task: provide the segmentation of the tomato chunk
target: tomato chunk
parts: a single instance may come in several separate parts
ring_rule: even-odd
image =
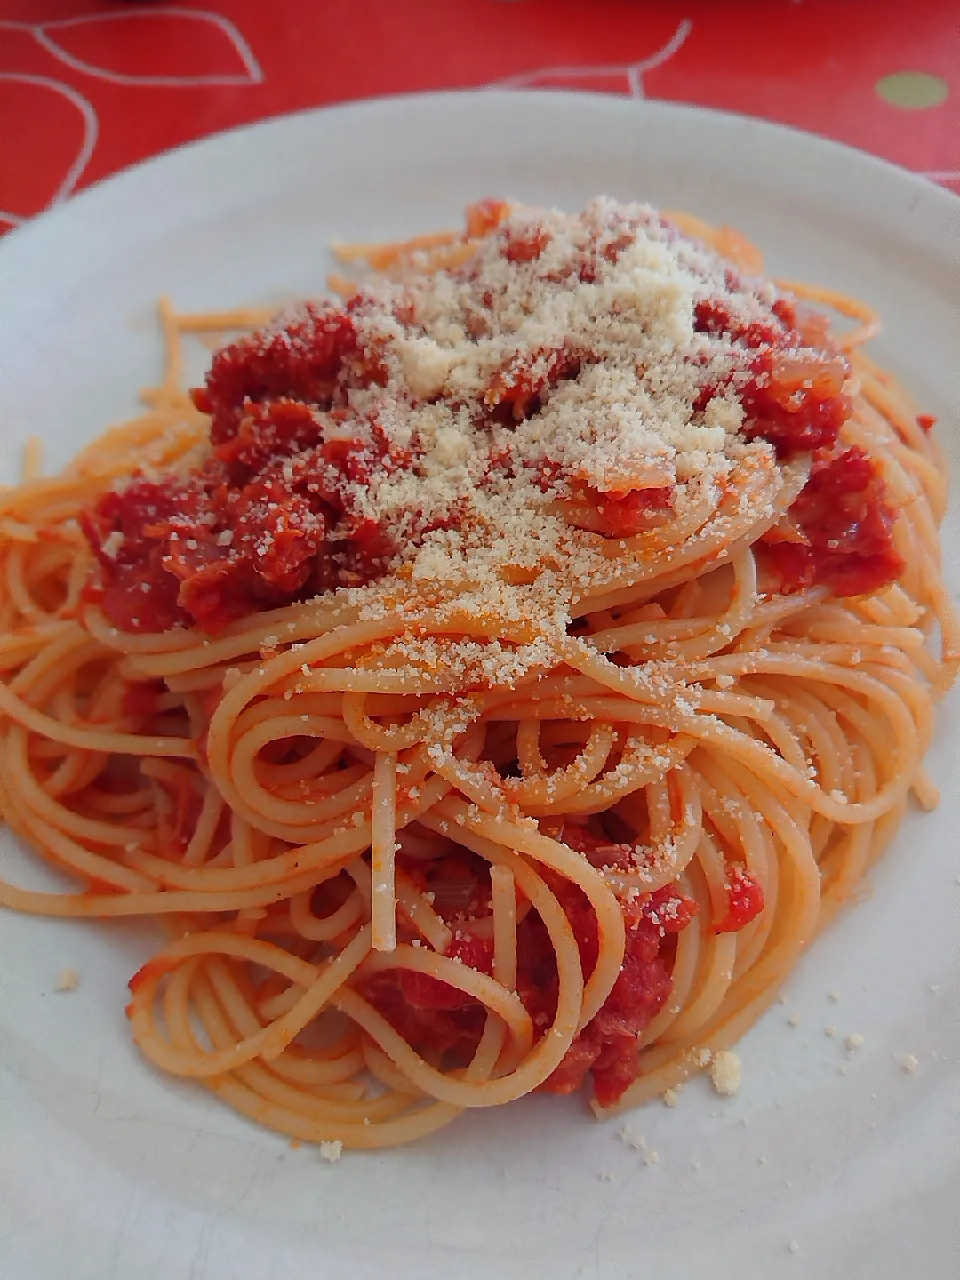
[[[727,912],[714,927],[715,933],[736,932],[743,928],[759,915],[764,907],[764,896],[762,887],[757,879],[737,863],[730,871],[727,884],[728,906]]]
[[[895,512],[885,500],[883,481],[876,463],[857,447],[817,457],[806,485],[790,509],[790,518],[801,539],[775,541],[766,536],[761,547],[761,563],[773,587],[785,593],[816,585],[827,585],[838,597],[871,593],[897,578],[905,566],[894,539]]]

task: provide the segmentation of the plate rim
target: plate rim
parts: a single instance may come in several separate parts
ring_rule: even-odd
[[[515,89],[492,86],[472,89],[442,90],[362,98],[274,114],[206,134],[136,161],[92,183],[12,229],[0,239],[0,267],[4,267],[11,256],[31,249],[34,238],[52,233],[64,219],[110,198],[116,187],[154,168],[173,164],[208,146],[235,141],[258,133],[267,134],[295,123],[346,116],[373,115],[398,109],[510,100],[522,104],[559,102],[592,110],[630,111],[706,122],[709,128],[753,129],[771,139],[782,137],[837,161],[852,160],[871,169],[878,178],[913,185],[940,212],[955,219],[960,234],[960,196],[922,175],[858,147],[799,128],[760,117],[666,99],[651,98],[635,99],[613,94],[557,89]]]

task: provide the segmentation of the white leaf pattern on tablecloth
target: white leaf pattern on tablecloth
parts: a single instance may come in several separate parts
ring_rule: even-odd
[[[102,13],[39,24],[33,28],[39,43],[72,70],[112,84],[180,87],[209,85],[240,86],[263,83],[263,70],[248,43],[232,21],[212,11],[163,6],[140,6],[136,10]]]
[[[7,118],[13,123],[26,121],[37,134],[37,141],[55,152],[62,152],[62,162],[36,189],[20,191],[21,206],[11,209],[9,195],[4,196],[5,207],[0,213],[0,221],[14,226],[43,209],[59,203],[72,192],[87,166],[96,144],[99,130],[97,114],[91,103],[75,89],[49,77],[24,73],[0,72],[0,119]],[[12,127],[0,127],[0,172],[8,166],[3,154],[3,144],[6,139],[12,147],[18,140]]]
[[[564,66],[552,66],[521,73],[493,82],[490,88],[560,88],[565,87],[586,91],[614,92],[637,98],[645,97],[643,75],[661,66],[676,54],[684,44],[692,29],[692,21],[684,19],[672,36],[662,47],[646,57],[629,63],[610,65]]]

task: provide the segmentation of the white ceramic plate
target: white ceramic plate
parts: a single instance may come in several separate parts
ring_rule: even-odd
[[[910,818],[861,903],[818,941],[775,1010],[743,1041],[744,1089],[724,1102],[702,1080],[688,1087],[674,1111],[656,1102],[629,1120],[660,1158],[650,1165],[608,1125],[593,1123],[577,1099],[534,1098],[498,1112],[478,1112],[412,1149],[345,1156],[337,1166],[246,1123],[202,1091],[158,1077],[134,1052],[123,1014],[127,979],[154,941],[140,929],[3,916],[0,929],[0,1270],[5,1280],[381,1280],[665,1277],[898,1277],[908,1270],[932,1280],[954,1277],[958,1170],[956,1022],[957,797],[960,745],[956,701],[946,707],[930,766],[947,799],[939,814]],[[203,142],[130,171],[45,216],[0,245],[3,468],[15,478],[19,441],[39,433],[57,465],[93,434],[134,407],[135,389],[157,376],[159,352],[151,308],[161,292],[185,308],[220,307],[319,291],[331,238],[387,239],[457,222],[466,202],[489,193],[576,208],[597,192],[684,208],[737,225],[768,249],[771,271],[831,283],[880,305],[888,326],[876,349],[936,415],[957,463],[956,319],[960,201],[912,176],[857,153],[764,123],[665,105],[580,95],[502,94],[384,101],[280,119]],[[8,873],[40,884],[39,874],[3,835],[0,858]],[[960,575],[957,505],[945,536],[954,588]],[[78,992],[54,994],[55,976],[67,965],[81,972]],[[861,1050],[847,1059],[842,1037],[862,1033]],[[908,1052],[919,1060],[911,1076],[897,1062]]]

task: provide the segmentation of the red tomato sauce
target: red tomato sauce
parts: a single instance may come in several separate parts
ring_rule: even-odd
[[[708,299],[695,306],[695,327],[702,332],[727,334],[756,354],[751,363],[751,380],[738,394],[745,413],[744,435],[769,441],[782,459],[813,451],[814,459],[809,480],[790,509],[788,530],[774,529],[761,541],[761,566],[766,572],[765,586],[774,591],[792,592],[816,585],[827,585],[836,596],[867,594],[894,580],[904,569],[893,535],[896,514],[886,501],[882,476],[876,464],[859,448],[837,449],[838,432],[851,413],[851,404],[842,387],[847,362],[824,339],[820,317],[804,315],[795,303],[783,298],[774,303],[770,320],[742,322],[723,299]],[[826,348],[823,363],[810,363],[794,354],[808,340]],[[720,387],[701,396],[703,408]]]
[[[898,577],[905,566],[893,536],[896,513],[885,500],[882,477],[876,464],[858,447],[817,456],[808,481],[790,509],[791,528],[787,538],[774,529],[763,538],[759,551],[761,568],[766,574],[768,588],[788,593],[816,585],[827,585],[838,597],[871,593]]]
[[[156,632],[194,624],[214,634],[236,619],[346,586],[365,585],[386,573],[401,549],[389,527],[363,514],[362,494],[374,476],[418,467],[420,446],[397,447],[373,409],[358,411],[350,393],[386,383],[387,373],[375,339],[362,339],[357,325],[366,300],[360,294],[343,306],[310,304],[285,326],[240,339],[217,353],[194,403],[211,418],[211,456],[197,471],[184,477],[157,480],[141,475],[100,499],[80,520],[99,563],[98,580],[87,588],[114,626],[126,631]],[[782,459],[814,451],[815,468],[791,515],[799,536],[786,541],[770,535],[764,557],[771,582],[784,592],[822,582],[841,595],[869,591],[895,577],[900,566],[880,475],[859,450],[833,452],[839,430],[849,414],[844,358],[827,343],[822,323],[781,298],[761,318],[745,321],[722,296],[703,300],[695,306],[695,327],[702,333],[724,335],[749,353],[747,374],[738,376],[735,391],[745,409],[744,436],[769,441]],[[542,486],[570,484],[569,522],[606,538],[629,538],[668,517],[673,495],[671,488],[605,493],[585,486],[549,459],[525,460],[501,444],[490,450],[488,473],[503,476],[534,466]],[[480,422],[510,427],[536,413],[553,386],[578,374],[591,355],[562,346],[519,354],[495,374],[479,401]],[[548,231],[500,231],[502,256],[517,263],[535,260],[549,243]],[[495,201],[477,205],[469,212],[478,233],[497,227],[505,206]],[[465,512],[455,508],[423,520],[423,530],[459,527]],[[622,236],[597,245],[595,254],[614,261],[632,238],[626,225]],[[699,412],[730,385],[706,386],[693,408]],[[579,274],[589,280],[592,257],[587,251]],[[824,351],[822,357],[803,351],[811,342]],[[396,303],[396,318],[403,324],[404,303]]]
[[[215,355],[205,388],[193,393],[198,407],[211,414],[211,457],[191,476],[158,482],[138,475],[123,489],[107,494],[81,518],[84,531],[100,563],[100,583],[93,591],[109,619],[122,630],[154,632],[196,623],[212,634],[251,612],[274,608],[343,585],[361,585],[383,574],[397,550],[385,529],[356,513],[356,494],[377,469],[388,472],[409,465],[409,454],[392,446],[376,420],[351,428],[341,402],[350,386],[371,384],[380,374],[374,356],[359,353],[352,321],[347,313],[310,307],[303,319],[273,335],[243,339]]]
[[[795,305],[784,298],[774,302],[770,319],[741,321],[724,298],[710,298],[696,303],[694,328],[699,332],[727,336],[755,354],[750,366],[751,379],[737,395],[745,411],[744,435],[769,441],[782,458],[832,445],[851,410],[851,402],[842,390],[845,362],[836,351],[828,351],[824,360],[799,360],[789,354],[807,345]],[[723,387],[709,388],[701,397],[699,407],[704,408]]]
[[[759,915],[764,907],[764,896],[762,887],[757,879],[737,864],[729,872],[727,888],[728,905],[726,913],[714,926],[715,933],[736,932],[742,929]]]
[[[661,1009],[670,993],[675,937],[696,916],[697,904],[668,887],[623,904],[627,944],[620,975],[601,1009],[577,1037],[558,1067],[541,1087],[546,1092],[565,1094],[577,1090],[590,1075],[597,1099],[605,1106],[617,1100],[638,1075],[639,1036]],[[457,988],[424,974],[399,969],[385,971],[366,981],[363,992],[403,1037],[426,1054],[451,1054],[466,1062],[476,1050],[486,1017],[480,1004]],[[518,924],[517,993],[534,1022],[535,1035],[539,1037],[552,1023],[556,1013],[559,984],[554,948],[540,916],[531,909]],[[488,869],[473,855],[461,850],[430,863],[426,872],[405,865],[408,874],[435,893],[434,907],[456,929],[457,918],[482,916],[490,901]],[[568,882],[545,875],[569,920],[576,939],[585,981],[596,966],[600,938],[594,911],[581,891]],[[472,935],[469,924],[463,924],[446,953],[481,972],[490,973],[493,965],[493,937]]]

